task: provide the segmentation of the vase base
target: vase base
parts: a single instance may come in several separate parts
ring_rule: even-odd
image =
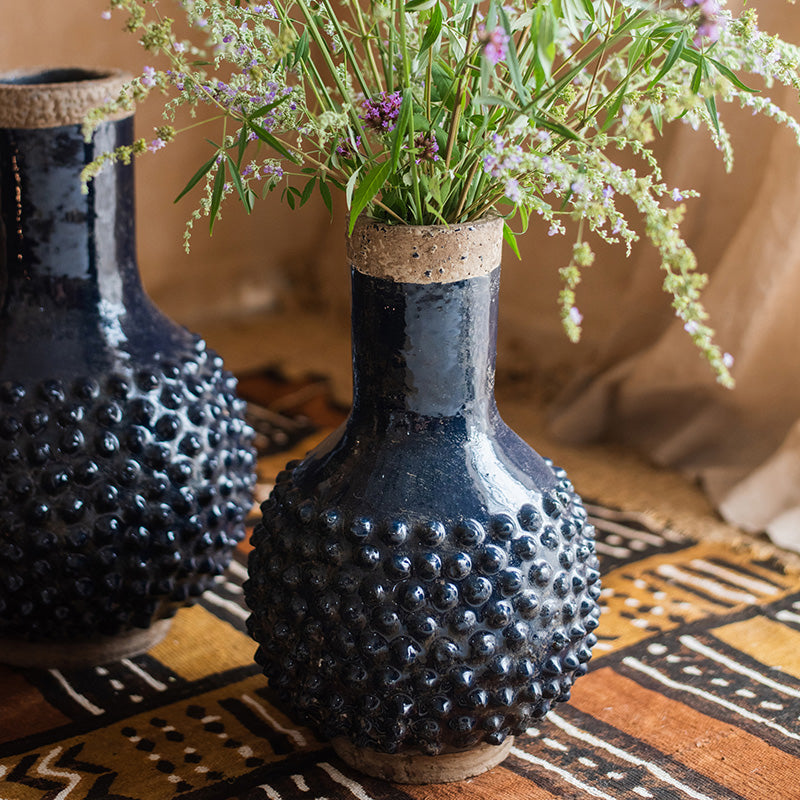
[[[15,667],[50,669],[59,668],[75,668],[103,664],[142,654],[157,644],[167,635],[172,619],[161,619],[145,629],[135,629],[115,636],[97,637],[89,640],[67,641],[63,642],[50,640],[30,642],[22,639],[0,638],[0,662]]]
[[[496,766],[507,757],[513,745],[514,737],[507,737],[501,745],[480,744],[472,749],[431,756],[417,752],[397,754],[381,753],[371,749],[356,747],[346,738],[338,738],[332,741],[332,746],[339,757],[351,767],[367,775],[398,783],[416,784],[445,783],[453,782],[476,776]]]

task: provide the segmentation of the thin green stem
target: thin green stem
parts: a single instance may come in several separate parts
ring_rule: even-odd
[[[353,11],[370,67],[377,91],[381,92],[383,82],[375,59],[371,41],[371,36],[367,31],[359,1],[357,0],[347,0]]]
[[[455,221],[460,220],[467,198],[470,188],[481,163],[481,159],[475,159],[463,187],[455,215]]]
[[[404,90],[411,91],[411,69],[410,56],[407,39],[406,13],[404,7],[404,0],[398,0],[400,44],[403,59],[403,81],[402,86]],[[423,210],[421,200],[419,174],[416,160],[412,155],[410,165],[412,185],[414,196],[417,224],[423,224]],[[409,148],[413,151],[415,144],[415,134],[413,112],[409,118],[408,134]]]
[[[333,26],[338,37],[346,57],[349,58],[352,70],[363,93],[368,96],[372,92],[364,77],[356,59],[349,38],[345,35],[340,22],[336,13],[330,5],[330,0],[321,0],[328,14],[328,18]],[[342,97],[347,99],[347,94],[342,91]],[[297,0],[298,4],[302,4],[303,0]]]
[[[307,59],[302,63],[303,72],[309,75],[311,79],[308,83],[303,86],[309,85],[316,101],[320,108],[326,107],[330,110],[336,110],[336,106],[329,94],[326,86],[320,75],[315,63],[311,59]],[[287,14],[281,3],[276,2],[274,5],[278,12],[281,23],[285,25],[297,36],[297,31],[294,25],[294,21]],[[322,95],[319,94],[321,89]]]
[[[450,125],[446,147],[445,162],[445,168],[449,169],[453,150],[459,126],[466,78],[466,74],[463,71],[458,80],[453,112]],[[471,16],[465,44],[465,59],[468,64],[469,59],[470,45],[476,26],[478,9],[478,5],[475,3]]]
[[[306,20],[306,26],[315,42],[333,80],[343,100],[348,99],[348,92],[330,55],[330,49],[322,37],[312,14],[305,0],[295,0]],[[355,109],[351,104],[347,103],[348,111],[356,128],[361,130],[361,122]]]
[[[605,42],[609,36],[613,18],[616,8],[616,0],[614,0],[609,15],[606,32],[606,36],[604,40],[594,68],[590,85],[586,93],[586,101],[584,106],[583,117],[585,121],[587,119],[589,106],[598,75],[606,53]]]

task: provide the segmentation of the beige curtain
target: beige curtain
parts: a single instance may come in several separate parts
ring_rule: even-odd
[[[725,519],[749,531],[767,531],[776,543],[800,551],[800,150],[790,132],[736,109],[722,109],[734,136],[738,163],[732,175],[721,175],[718,156],[692,130],[680,129],[671,141],[664,171],[677,185],[699,188],[703,198],[688,202],[689,213],[682,229],[711,279],[704,298],[721,346],[735,356],[735,391],[718,388],[706,365],[692,351],[692,344],[677,320],[665,316],[653,274],[652,255],[641,251],[618,320],[596,340],[592,367],[584,367],[555,404],[552,425],[558,435],[577,442],[606,437],[631,444],[661,465],[675,467],[700,480]],[[762,27],[800,43],[800,16],[795,5],[762,2]],[[774,89],[764,91],[798,114],[797,96]]]

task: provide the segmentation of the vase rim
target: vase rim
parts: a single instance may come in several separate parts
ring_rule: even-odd
[[[123,70],[111,68],[61,67],[44,66],[0,73],[0,128],[13,129],[39,129],[81,124],[91,110],[116,97],[131,76]],[[133,107],[110,118],[117,119],[132,116],[134,112]]]
[[[398,282],[426,284],[454,282],[490,274],[501,264],[504,219],[492,216],[473,221],[443,225],[421,225],[391,224],[361,215],[357,221],[352,234],[347,237],[347,256],[350,267],[369,276],[388,279]]]

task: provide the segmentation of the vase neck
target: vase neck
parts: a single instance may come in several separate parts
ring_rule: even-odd
[[[80,124],[41,128],[0,128],[0,263],[5,305],[30,297],[51,298],[62,308],[88,300],[103,301],[119,306],[129,290],[140,288],[135,253],[132,166],[119,164],[109,165],[89,184],[88,194],[81,193],[80,171],[98,155],[132,141],[133,119],[129,117],[101,124],[90,142],[85,142]]]
[[[496,347],[497,297],[500,267],[488,274],[455,282],[422,284],[397,282],[352,271],[353,308],[352,319],[354,391],[353,417],[410,413],[428,418],[485,416],[494,405],[493,391]]]

